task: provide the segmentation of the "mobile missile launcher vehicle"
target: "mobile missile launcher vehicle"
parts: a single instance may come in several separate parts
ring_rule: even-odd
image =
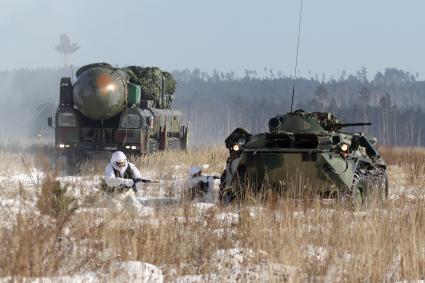
[[[69,77],[62,78],[60,82],[60,98],[55,117],[55,144],[60,158],[64,161],[69,173],[73,173],[83,159],[98,152],[113,151],[120,150],[132,155],[148,154],[160,150],[173,150],[186,149],[188,142],[188,127],[182,124],[182,113],[177,110],[170,110],[176,83],[170,73],[162,71],[158,68],[146,68],[135,66],[116,68],[106,63],[97,63],[81,67],[76,73],[77,78],[74,84]],[[48,122],[50,127],[53,123],[53,119],[49,117]]]
[[[388,193],[388,181],[386,171],[386,163],[374,146],[376,139],[367,137],[362,133],[355,133],[343,131],[344,127],[370,125],[370,123],[362,123],[342,124],[332,113],[316,112],[305,112],[301,109],[284,115],[278,115],[268,120],[269,132],[253,135],[241,128],[236,129],[225,141],[226,146],[229,150],[229,155],[226,167],[221,179],[220,192],[220,200],[224,203],[228,203],[235,199],[242,199],[250,189],[255,193],[265,189],[271,189],[281,194],[297,197],[307,192],[327,198],[348,198],[358,203],[364,203],[369,196],[376,195],[380,198],[386,197]]]

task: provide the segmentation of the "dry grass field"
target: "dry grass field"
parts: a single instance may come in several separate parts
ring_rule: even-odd
[[[140,158],[135,161],[143,174],[162,183],[143,185],[136,196],[131,192],[118,196],[106,196],[98,188],[106,161],[87,162],[83,176],[76,177],[57,177],[51,167],[52,149],[48,144],[36,146],[30,145],[0,146],[0,231],[0,282],[29,281],[39,278],[41,282],[59,281],[64,282],[130,281],[153,280],[171,282],[367,282],[393,282],[425,279],[425,150],[417,148],[382,148],[381,152],[389,164],[390,194],[385,202],[364,207],[354,207],[350,204],[316,199],[300,200],[270,198],[263,203],[254,198],[240,205],[222,206],[215,202],[179,201],[183,182],[189,166],[207,164],[206,174],[220,174],[224,167],[227,153],[225,149],[217,147],[195,149],[187,153],[171,152]]]

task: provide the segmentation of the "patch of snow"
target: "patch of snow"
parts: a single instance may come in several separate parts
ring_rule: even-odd
[[[0,215],[0,227],[4,228],[11,229],[14,224],[15,226],[16,219],[19,214],[25,215],[40,216],[39,211],[35,209],[35,202],[31,200],[27,200],[20,196],[16,196],[15,198],[6,198],[0,197],[0,211],[2,212]]]
[[[224,249],[218,250],[213,255],[211,259],[212,264],[217,265],[217,269],[220,270],[225,267],[235,267],[246,266],[250,262],[265,262],[267,257],[267,253],[261,250],[259,251],[255,251],[251,249],[243,248],[233,248],[231,249]]]
[[[101,271],[95,272],[86,272],[78,274],[70,275],[43,277],[6,277],[0,278],[0,283],[12,282],[35,283],[52,283],[56,282],[63,283],[80,283],[115,282],[163,282],[163,274],[159,268],[150,264],[137,261],[127,261],[123,262],[113,262],[106,272]]]
[[[248,214],[251,218],[255,218],[262,214],[264,214],[265,210],[263,207],[251,206],[247,208],[248,210]]]
[[[207,274],[187,275],[178,277],[173,280],[173,282],[182,283],[209,282],[308,282],[308,278],[300,272],[299,268],[278,264],[257,264],[255,265],[233,268]]]
[[[235,213],[220,213],[216,215],[215,218],[220,223],[229,225],[238,223],[239,221],[239,214]]]
[[[9,282],[36,283],[89,283],[102,282],[102,281],[95,272],[84,272],[84,273],[67,276],[63,276],[41,277],[8,277],[0,278],[0,282],[3,283]]]
[[[173,219],[176,223],[183,224],[189,224],[189,223],[193,224],[195,223],[201,226],[206,227],[208,224],[208,222],[204,220],[204,218],[203,217],[198,215],[199,216],[194,217],[190,217],[180,216],[174,217]]]
[[[401,256],[399,255],[397,255],[392,261],[390,265],[387,268],[385,274],[385,282],[394,282],[395,280],[399,279],[399,274],[401,266]]]
[[[306,258],[309,260],[313,260],[322,262],[325,261],[329,254],[329,252],[327,248],[318,246],[308,245],[303,248],[303,249],[306,255]]]
[[[137,261],[127,261],[123,262],[116,262],[112,263],[108,271],[109,282],[162,282],[164,281],[162,272],[159,268],[151,264],[146,263]]]
[[[198,213],[202,214],[216,207],[216,205],[212,203],[195,203],[190,206],[195,209],[196,213]]]
[[[136,197],[134,193],[130,192],[122,199],[121,203],[124,209],[128,212],[132,214],[137,214],[138,216],[145,217],[152,216],[154,213],[154,209],[149,207],[144,207]]]
[[[237,235],[237,231],[234,229],[225,229],[221,228],[219,229],[214,229],[212,232],[212,234],[219,238],[223,238],[225,236],[231,237],[235,237]]]
[[[108,208],[100,207],[79,207],[76,213],[84,213],[88,214],[92,217],[99,217],[103,216],[109,212],[110,211]]]

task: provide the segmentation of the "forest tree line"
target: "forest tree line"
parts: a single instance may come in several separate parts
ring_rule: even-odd
[[[372,122],[372,127],[353,128],[353,130],[366,132],[377,137],[381,144],[408,146],[421,146],[425,144],[425,109],[425,81],[421,81],[418,75],[397,69],[387,69],[374,75],[370,80],[365,67],[354,74],[342,73],[338,78],[313,75],[307,78],[297,78],[295,96],[294,109],[303,109],[307,111],[326,111],[333,112],[345,122]],[[237,127],[243,127],[254,133],[266,131],[268,120],[276,114],[284,114],[290,110],[290,101],[294,82],[293,77],[268,69],[265,74],[259,76],[256,71],[246,70],[244,76],[236,76],[233,72],[225,73],[214,71],[210,73],[203,72],[198,69],[172,72],[178,82],[173,108],[182,110],[186,121],[190,123],[192,144],[209,143],[222,143],[229,133]],[[54,114],[59,99],[59,81],[61,76],[69,76],[71,70],[65,69],[42,68],[44,69],[25,69],[0,72],[0,97],[3,101],[0,105],[0,137],[18,136],[24,134],[32,136],[41,131],[48,132],[46,125],[46,117]]]
[[[306,111],[322,111],[333,112],[345,122],[371,122],[373,126],[352,128],[350,130],[363,131],[378,138],[381,144],[408,146],[420,146],[425,145],[425,124],[421,122],[425,117],[425,82],[420,80],[418,74],[414,75],[398,69],[387,69],[383,72],[379,72],[369,81],[366,68],[363,68],[355,74],[347,75],[344,71],[339,78],[330,77],[327,81],[324,75],[320,78],[316,75],[309,78],[297,78],[294,105],[294,109],[302,109]],[[222,142],[227,135],[235,128],[241,126],[254,133],[266,131],[268,120],[276,114],[283,114],[290,111],[290,103],[294,81],[292,76],[275,75],[271,70],[268,76],[258,77],[254,71],[246,71],[244,77],[236,78],[233,73],[222,73],[214,72],[210,74],[204,73],[198,70],[173,72],[179,83],[176,95],[175,107],[183,110],[191,124],[194,140],[199,140],[205,142]]]

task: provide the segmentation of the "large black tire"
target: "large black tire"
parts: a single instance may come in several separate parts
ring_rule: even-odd
[[[370,186],[370,183],[366,175],[362,173],[356,172],[354,176],[352,188],[351,193],[351,198],[354,206],[359,207],[365,205],[367,198]]]
[[[389,195],[389,182],[387,173],[385,171],[384,175],[384,179],[385,193],[385,199],[388,199]]]
[[[245,197],[245,193],[246,185],[243,180],[245,180],[245,171],[239,171],[233,178],[231,184],[227,184],[225,175],[220,177],[221,181],[219,193],[219,199],[222,204],[227,205],[235,201],[242,201]],[[226,169],[222,174],[227,174]]]
[[[226,171],[225,169],[220,178],[219,193],[219,200],[221,204],[226,205],[230,204],[234,199],[234,195],[232,192],[231,188],[227,188],[227,184],[226,180],[227,170]]]
[[[389,193],[388,178],[387,174],[384,168],[375,168],[371,170],[365,170],[355,173],[352,188],[352,199],[354,204],[363,206],[367,203],[372,202],[376,202],[378,203],[383,201],[387,198]]]
[[[376,168],[370,171],[370,175],[371,183],[372,183],[371,190],[372,194],[376,196],[379,200],[383,200],[388,198],[389,190],[388,177],[386,172],[384,168]]]
[[[176,151],[181,150],[181,146],[180,139],[176,138],[169,138],[168,141],[168,145],[167,149],[171,151]]]
[[[158,141],[154,139],[150,139],[149,142],[149,153],[154,153],[158,151]]]
[[[230,205],[235,199],[236,198],[234,193],[231,188],[227,188],[220,190],[219,195],[219,200],[222,205]]]

